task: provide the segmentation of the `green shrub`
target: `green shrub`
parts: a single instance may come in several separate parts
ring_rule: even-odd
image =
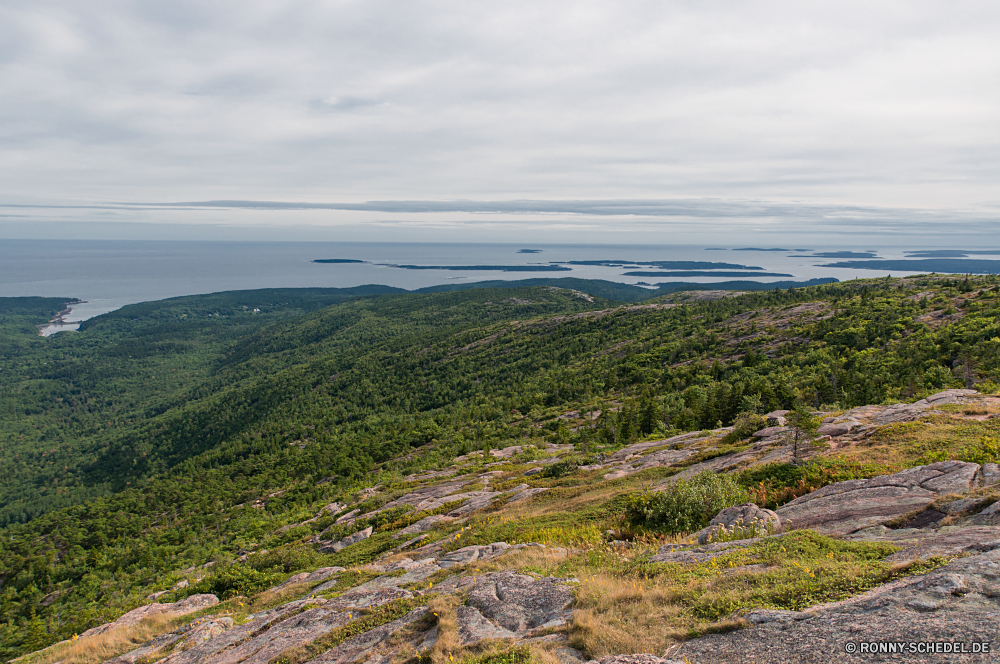
[[[729,475],[719,475],[706,470],[689,480],[681,479],[660,492],[633,493],[626,499],[625,510],[626,518],[633,524],[670,533],[692,532],[708,525],[711,519],[724,508],[747,502],[749,494]]]
[[[283,580],[284,574],[277,572],[270,572],[258,570],[245,563],[237,563],[219,570],[193,586],[197,593],[209,593],[214,594],[223,600],[241,595],[246,596],[251,596],[270,588]]]
[[[388,503],[409,493],[410,489],[399,487],[401,488],[386,488],[360,503],[354,506],[357,509],[363,514],[376,510]]]
[[[318,552],[311,547],[300,545],[301,546],[283,547],[258,554],[249,556],[246,562],[248,566],[257,571],[278,572],[285,573],[324,566],[328,561],[327,556]]]
[[[385,527],[397,521],[414,510],[413,506],[409,505],[401,505],[383,511],[364,519],[364,526],[360,521],[355,524],[356,529],[363,529],[364,527],[371,526],[377,531],[381,531],[386,529]]]
[[[735,477],[736,481],[748,491],[751,501],[760,506],[774,509],[794,499],[827,485],[843,481],[857,479],[865,479],[897,472],[899,468],[877,463],[868,463],[837,457],[812,460],[799,466],[787,463],[770,463],[737,473]]]
[[[748,438],[754,433],[768,426],[767,419],[760,415],[752,412],[745,412],[738,415],[734,423],[734,429],[724,437],[724,442],[729,443]]]
[[[980,464],[991,463],[998,463],[1000,460],[1000,438],[984,436],[980,439],[979,444],[971,447],[964,447],[958,456],[958,460]]]
[[[529,647],[524,645],[519,645],[509,649],[500,649],[491,651],[462,660],[462,664],[530,664],[534,661]]]
[[[555,463],[547,465],[541,473],[542,476],[548,478],[557,478],[562,477],[576,470],[580,464],[580,460],[576,457],[566,457]]]

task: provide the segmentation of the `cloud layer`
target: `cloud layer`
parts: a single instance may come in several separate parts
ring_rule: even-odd
[[[16,0],[0,5],[0,198],[7,204],[215,201],[500,201],[496,204],[373,205],[330,209],[398,213],[485,212],[738,219],[754,216],[786,218],[789,210],[827,210],[802,220],[821,224],[834,215],[890,209],[893,220],[932,210],[940,221],[993,218],[1000,156],[1000,4],[981,0],[953,5],[939,2],[536,2],[236,1],[155,3],[124,0]],[[124,219],[122,210],[76,210],[65,219]],[[296,208],[256,206],[277,226]],[[558,201],[551,210],[518,207],[525,201]]]

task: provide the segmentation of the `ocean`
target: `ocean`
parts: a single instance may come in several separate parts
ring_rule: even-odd
[[[693,245],[555,245],[400,243],[141,241],[0,240],[0,297],[33,296],[78,298],[86,303],[74,306],[69,320],[80,321],[130,304],[179,296],[233,290],[281,287],[345,287],[379,283],[411,290],[445,283],[524,279],[538,277],[568,277],[651,284],[673,281],[717,282],[751,277],[758,281],[803,280],[822,277],[841,279],[910,274],[914,272],[822,267],[838,259],[805,256],[816,248],[763,246],[758,248]],[[567,271],[533,271],[531,265],[546,266],[568,261],[701,261],[764,268],[758,271],[792,276],[756,277],[752,274],[719,276],[677,276],[629,275],[625,272],[657,272],[663,269],[654,266],[566,265]],[[824,247],[823,251],[876,251],[881,258],[905,258],[906,247]],[[522,266],[529,271],[406,269],[390,265],[473,267],[487,265]],[[364,263],[314,263],[316,259],[358,260]]]

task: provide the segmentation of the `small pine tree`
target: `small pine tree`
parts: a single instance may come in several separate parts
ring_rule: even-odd
[[[800,444],[808,444],[813,438],[819,426],[819,421],[800,402],[795,408],[786,415],[786,420],[792,429],[793,437],[793,456],[792,461],[793,465],[798,465],[800,462],[799,456]]]

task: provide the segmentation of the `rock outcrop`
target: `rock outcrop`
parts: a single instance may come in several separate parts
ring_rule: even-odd
[[[983,476],[979,464],[956,461],[945,461],[909,469],[893,474],[866,480],[851,480],[828,485],[794,500],[778,509],[777,514],[786,528],[810,528],[825,534],[847,534],[868,527],[887,523],[895,519],[928,507],[941,495],[963,493],[983,484]]]
[[[692,639],[669,652],[668,656],[681,658],[694,664],[755,662],[759,664],[798,662],[806,663],[896,661],[943,662],[996,662],[995,644],[1000,643],[1000,622],[996,618],[1000,610],[1000,552],[999,548],[982,554],[959,559],[927,575],[904,578],[843,602],[813,607],[803,612],[756,610],[743,616],[753,628]],[[909,650],[909,643],[961,643],[967,652],[919,654]],[[896,655],[867,652],[872,643],[897,643],[906,648]],[[990,654],[972,653],[973,643],[990,645]]]
[[[374,528],[370,526],[338,541],[327,544],[319,549],[322,553],[336,553],[351,545],[361,541],[370,537],[373,532]]]
[[[548,578],[540,579],[508,572],[480,577],[469,592],[467,605],[459,608],[457,613],[459,637],[462,644],[466,645],[486,639],[525,637],[535,631],[564,625],[571,616],[569,609],[572,599],[571,590],[556,579]]]
[[[114,622],[101,625],[90,629],[83,633],[80,637],[86,637],[101,634],[113,629],[135,625],[147,617],[158,614],[168,614],[174,616],[183,616],[218,604],[218,598],[212,594],[198,594],[174,603],[153,603],[139,607],[123,615]]]

